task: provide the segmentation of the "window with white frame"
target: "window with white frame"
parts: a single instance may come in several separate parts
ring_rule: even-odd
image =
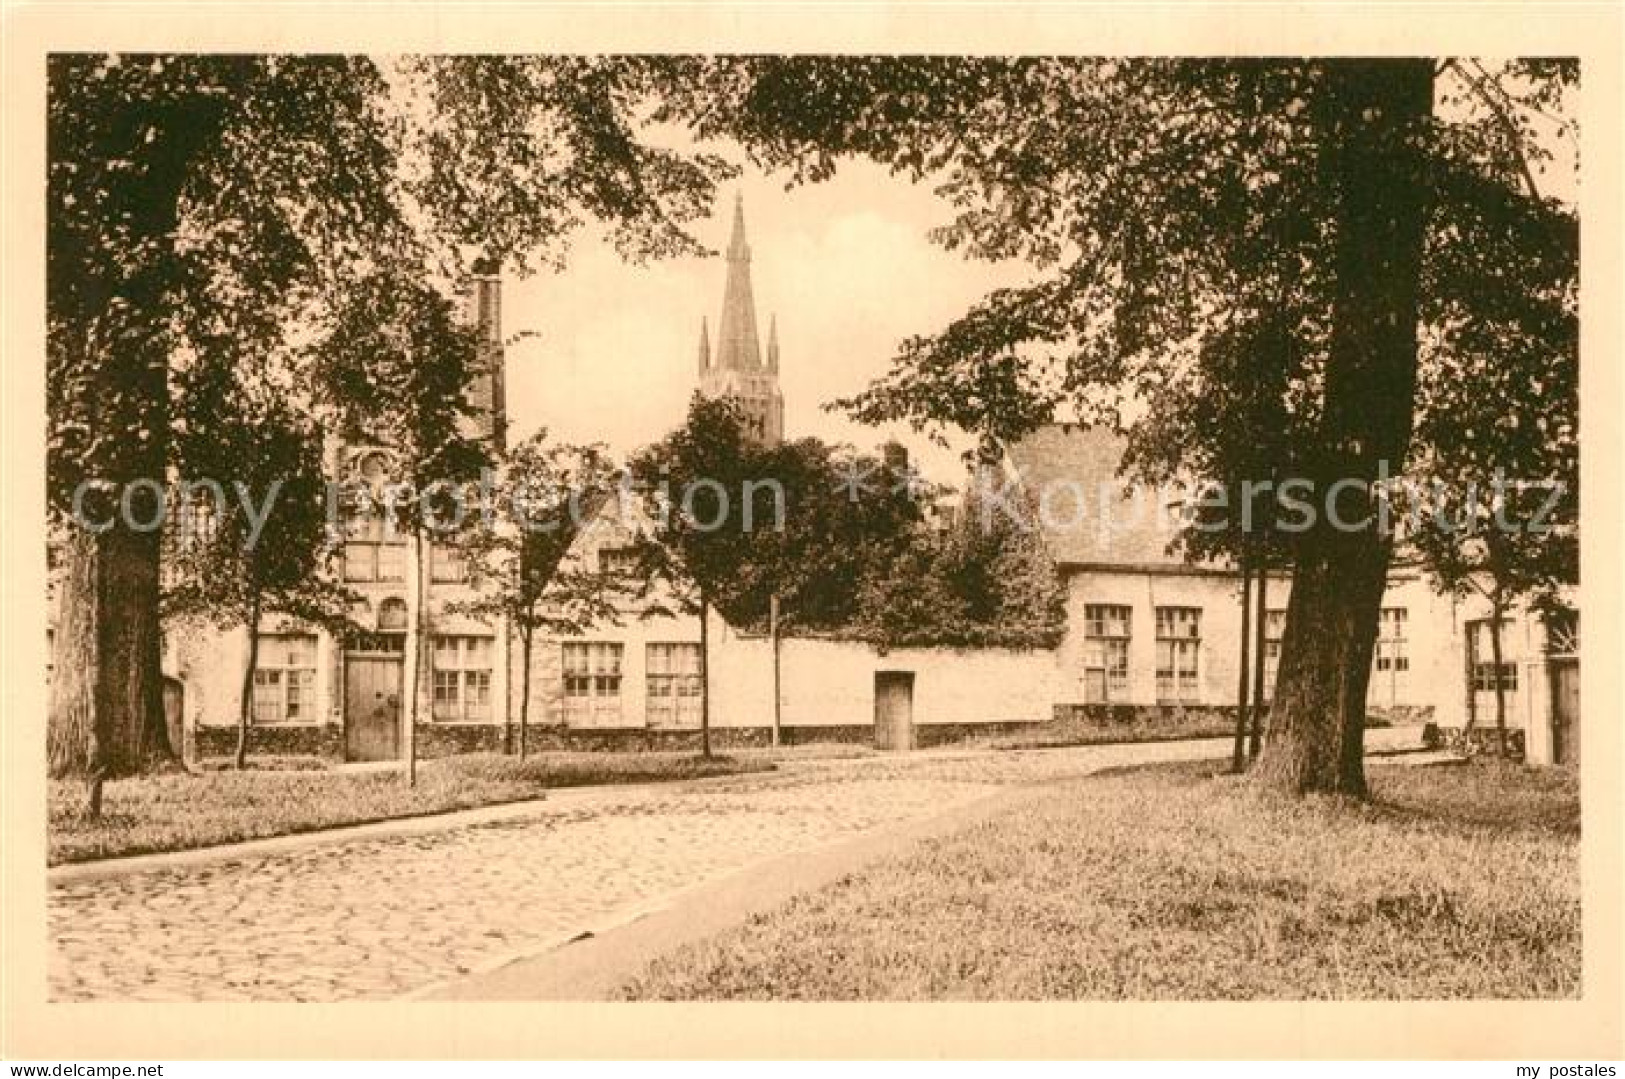
[[[1392,706],[1406,703],[1409,696],[1408,685],[1409,658],[1408,649],[1408,610],[1403,607],[1385,607],[1380,610],[1378,634],[1374,646],[1372,673],[1368,694],[1369,702],[1375,705]]]
[[[599,572],[610,576],[631,577],[637,572],[639,561],[638,551],[632,547],[602,547],[597,553],[598,568]]]
[[[702,687],[700,646],[696,643],[649,643],[646,647],[646,682],[648,721],[651,727],[683,727],[697,724]]]
[[[467,581],[468,577],[467,563],[462,551],[454,545],[435,541],[431,546],[431,581],[442,583]]]
[[[1200,698],[1199,672],[1201,637],[1201,609],[1192,607],[1158,606],[1156,610],[1157,662],[1156,673],[1157,696],[1160,702],[1196,703]]]
[[[1510,624],[1503,619],[1500,624],[1500,647],[1502,661],[1499,668],[1499,680],[1494,659],[1495,644],[1491,633],[1492,619],[1485,618],[1467,622],[1468,649],[1471,658],[1470,673],[1471,686],[1475,693],[1495,694],[1498,682],[1505,693],[1515,693],[1518,689],[1518,652],[1516,637]]]
[[[314,693],[316,658],[316,636],[309,634],[265,634],[260,638],[253,679],[252,716],[256,724],[311,722],[316,719]]]
[[[493,638],[486,636],[437,635],[433,644],[433,715],[436,720],[481,722],[491,719],[491,698]]]
[[[562,648],[563,704],[566,722],[589,725],[617,725],[622,719],[622,667],[624,648],[623,644],[608,642],[564,642]]]
[[[405,563],[405,540],[399,532],[389,527],[381,513],[361,512],[352,516],[348,523],[343,555],[344,577],[347,582],[404,581]]]
[[[1409,658],[1406,650],[1408,611],[1403,607],[1381,608],[1375,654],[1375,669],[1380,672],[1402,672],[1409,670]]]
[[[1283,608],[1266,611],[1264,629],[1264,679],[1262,700],[1267,702],[1272,699],[1280,662],[1286,612]]]
[[[1131,608],[1125,605],[1101,604],[1085,604],[1085,633],[1083,663],[1085,701],[1091,703],[1126,700],[1129,690],[1129,647],[1131,636]]]

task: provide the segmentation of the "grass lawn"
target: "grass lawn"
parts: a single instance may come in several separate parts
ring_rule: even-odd
[[[1578,791],[1574,775],[1486,762],[1451,766],[1372,765],[1373,804],[1278,799],[1204,766],[1168,766],[1104,775],[1064,786],[1054,796],[885,860],[720,936],[663,956],[622,989],[627,999],[697,1000],[1008,999],[1168,1000],[1354,998],[1564,998],[1578,995],[1581,971]]]
[[[1088,721],[1072,717],[1049,721],[1030,731],[985,739],[984,743],[995,749],[1019,750],[1120,743],[1162,741],[1233,736],[1234,721],[1215,714],[1193,710],[1188,713],[1164,717],[1128,719],[1108,722]]]
[[[176,774],[109,782],[105,788],[102,820],[92,825],[82,817],[83,785],[53,781],[49,791],[48,863],[52,865],[114,856],[188,849],[395,818],[401,818],[538,798],[548,789],[587,785],[674,781],[772,770],[771,761],[718,756],[706,760],[692,754],[540,754],[525,761],[496,755],[473,755],[422,762],[416,788],[408,788],[401,773],[277,769]]]
[[[1014,750],[1039,749],[1132,742],[1152,742],[1234,736],[1234,718],[1202,709],[1173,710],[1170,715],[1138,715],[1121,720],[1086,720],[1073,715],[1039,724],[1033,730],[975,740],[991,748]],[[1380,717],[1370,716],[1366,725],[1368,729],[1390,727],[1392,723]]]

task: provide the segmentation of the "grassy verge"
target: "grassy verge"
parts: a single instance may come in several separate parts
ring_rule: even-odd
[[[81,815],[82,789],[78,784],[51,783],[49,794],[48,862],[53,865],[116,856],[191,849],[247,840],[538,798],[548,789],[589,785],[676,781],[772,770],[767,760],[649,753],[629,754],[542,754],[525,761],[495,755],[474,755],[424,762],[417,786],[409,789],[400,773],[293,770],[210,771],[115,781],[106,785],[103,818],[92,825]]]
[[[1109,722],[1089,722],[1071,717],[1046,723],[1034,730],[986,739],[984,743],[994,749],[1013,750],[1040,749],[1134,742],[1168,741],[1233,736],[1234,720],[1195,711],[1189,714],[1147,719],[1136,718]]]
[[[1276,799],[1233,778],[1210,776],[1213,765],[1153,768],[1069,784],[1053,797],[875,865],[720,936],[662,957],[622,990],[627,999],[1095,999],[1099,1000],[1551,998],[1574,997],[1581,983],[1578,789],[1572,776],[1490,763],[1445,767],[1371,766],[1375,803]]]

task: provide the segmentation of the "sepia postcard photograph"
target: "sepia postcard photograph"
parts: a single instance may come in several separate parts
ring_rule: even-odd
[[[17,1060],[909,1057],[1518,1059],[1589,1067],[1621,1057],[1619,7],[1368,6],[444,5],[7,5],[5,97],[4,1056]]]

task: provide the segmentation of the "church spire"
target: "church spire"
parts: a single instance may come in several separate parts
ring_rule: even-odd
[[[761,353],[750,273],[751,252],[746,238],[742,195],[736,194],[732,233],[727,252],[727,276],[714,367],[743,371],[758,370],[762,367]]]
[[[775,445],[783,439],[783,398],[778,384],[779,352],[775,319],[770,323],[766,361],[764,366],[750,274],[751,250],[746,237],[742,198],[736,194],[731,236],[726,251],[726,277],[722,313],[714,351],[709,349],[708,324],[702,321],[700,348],[699,392],[708,399],[732,399],[741,410],[745,435],[760,444]]]

